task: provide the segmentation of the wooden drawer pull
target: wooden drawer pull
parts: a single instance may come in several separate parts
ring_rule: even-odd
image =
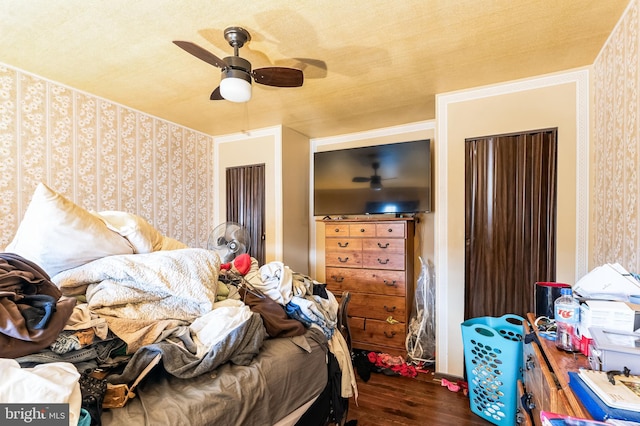
[[[338,276],[332,275],[331,277],[335,282],[340,283],[344,281],[344,277],[342,276]]]
[[[388,331],[384,331],[384,333],[385,337],[389,338],[393,338],[396,334],[395,330],[394,332],[393,330],[390,334],[388,333],[386,332]]]
[[[384,260],[384,261],[379,258],[377,260],[380,264],[384,264],[383,265],[388,263],[389,261],[389,259],[388,258]]]
[[[379,248],[384,249],[388,248],[389,244],[388,242],[383,246],[379,241],[377,244]]]
[[[384,307],[385,311],[390,312],[394,312],[396,310],[396,306],[394,306],[390,308],[385,305]]]
[[[362,227],[360,230],[361,233],[364,233],[365,231],[364,227],[363,229]]]
[[[396,282],[396,280],[391,281],[385,280],[384,279],[384,283],[386,286],[393,287],[397,287]]]
[[[388,231],[390,233],[394,232],[393,231],[393,229],[392,228],[388,228],[387,232]]]
[[[339,256],[338,259],[339,262],[344,263],[348,262],[349,258],[350,257],[346,257],[343,261],[342,257]]]
[[[340,242],[338,242],[338,246],[342,248],[346,248],[349,244],[349,242],[344,243],[344,244]]]

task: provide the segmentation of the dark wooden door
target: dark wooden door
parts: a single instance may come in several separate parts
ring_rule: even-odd
[[[523,316],[534,310],[534,289],[536,281],[555,281],[557,129],[550,129],[519,134],[500,135],[465,140],[465,153],[465,319],[483,316],[501,316],[507,312]]]
[[[226,169],[226,211],[227,221],[235,221],[248,229],[251,239],[249,252],[262,266],[265,262],[265,164],[259,164],[229,168]]]

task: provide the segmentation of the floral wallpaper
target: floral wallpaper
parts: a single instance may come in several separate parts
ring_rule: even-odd
[[[111,102],[0,64],[0,249],[4,248],[12,239],[37,184],[42,181],[58,192],[88,210],[122,210],[142,216],[163,233],[194,247],[205,247],[212,215],[212,174],[213,137],[197,132]]]
[[[590,200],[591,208],[591,237],[590,266],[594,267],[606,263],[619,263],[631,272],[640,272],[640,129],[638,119],[640,109],[638,88],[640,81],[639,50],[640,46],[638,14],[640,10],[638,0],[632,0],[630,4],[594,63],[593,72],[594,105],[591,174],[592,188]]]

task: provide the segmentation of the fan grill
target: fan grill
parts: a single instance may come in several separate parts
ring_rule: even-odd
[[[250,235],[246,228],[235,222],[226,222],[217,226],[211,233],[209,237],[207,246],[209,250],[215,251],[219,256],[222,263],[226,263],[230,262],[236,257],[241,254],[248,253],[250,246]]]

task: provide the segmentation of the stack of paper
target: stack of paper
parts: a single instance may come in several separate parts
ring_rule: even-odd
[[[595,268],[581,278],[573,286],[573,292],[586,299],[616,300],[621,301],[629,301],[629,296],[640,294],[640,282],[633,277],[624,267],[617,263],[605,264]]]

